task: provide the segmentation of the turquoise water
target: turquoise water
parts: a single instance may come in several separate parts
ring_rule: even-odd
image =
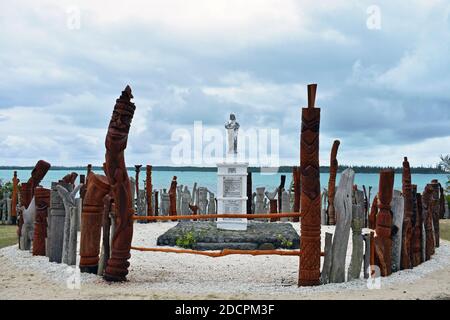
[[[217,186],[217,179],[216,172],[172,171],[154,171],[152,174],[153,185],[155,189],[169,188],[171,180],[175,174],[178,178],[178,184],[188,185],[191,191],[195,181],[200,186],[207,187],[211,192],[216,192]],[[279,185],[281,173],[271,174],[252,173],[253,189],[260,186],[263,186],[269,189],[274,189]],[[424,186],[433,179],[438,179],[440,183],[444,185],[447,180],[446,174],[413,174],[412,179],[413,183],[418,185],[418,190],[423,192]],[[373,187],[373,192],[377,191],[379,180],[379,174],[356,174],[354,183],[360,186],[364,185]],[[45,187],[49,187],[52,181],[57,181],[67,174],[72,170],[50,170],[41,183]],[[0,179],[4,182],[11,180],[13,175],[13,170],[0,170]],[[30,176],[31,170],[17,170],[18,176],[21,181],[27,181]],[[320,177],[322,189],[328,186],[329,173],[321,173]],[[401,174],[396,174],[394,183],[395,189],[401,190]],[[140,174],[140,186],[143,190],[146,176],[145,169]],[[287,177],[286,182],[288,186],[291,181],[291,174],[283,172]],[[128,171],[129,177],[135,177],[135,171]],[[80,174],[85,174],[87,171],[76,171]],[[339,173],[336,181],[339,181],[340,175]],[[100,171],[93,171],[97,173],[104,174]]]

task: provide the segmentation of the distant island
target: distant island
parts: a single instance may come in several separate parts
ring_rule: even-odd
[[[153,166],[151,171],[177,171],[184,172],[182,171],[205,172],[217,172],[217,167],[205,167],[183,166]],[[365,166],[354,166],[340,165],[338,171],[341,172],[348,168],[352,168],[357,173],[372,173],[377,174],[383,169],[393,169],[397,173],[402,173],[402,168],[400,167],[395,168],[391,167]],[[411,172],[417,174],[443,174],[447,173],[439,166],[434,167],[411,167]],[[291,173],[293,166],[281,166],[278,168],[271,168],[249,167],[249,171],[252,172],[270,171],[272,172],[277,171],[281,173]],[[75,166],[71,167],[59,166],[52,166],[50,170],[79,171],[86,170],[86,166]],[[32,170],[34,166],[0,166],[0,170]],[[320,166],[320,173],[329,173],[329,166]],[[98,166],[94,166],[91,168],[95,171],[103,171],[102,167]],[[133,171],[135,167],[128,167],[128,170]],[[145,172],[145,167],[141,167],[141,172]]]

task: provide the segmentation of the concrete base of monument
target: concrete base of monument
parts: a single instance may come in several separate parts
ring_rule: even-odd
[[[187,246],[192,249],[197,250],[216,250],[229,249],[252,250],[298,249],[300,244],[300,239],[298,234],[290,223],[269,223],[252,221],[248,221],[247,230],[225,230],[217,228],[215,221],[199,221],[195,222],[187,221],[182,221],[157,238],[157,245],[162,246]]]
[[[229,230],[238,231],[243,231],[247,230],[247,220],[245,219],[218,219],[217,224],[217,229]]]

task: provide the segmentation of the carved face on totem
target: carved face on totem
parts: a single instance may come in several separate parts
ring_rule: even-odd
[[[43,179],[50,168],[51,165],[47,162],[43,160],[39,160],[33,170],[31,174],[31,177],[28,181],[33,183],[33,187],[37,186],[42,180]]]
[[[122,151],[126,148],[128,135],[131,123],[134,113],[135,109],[135,105],[130,101],[133,97],[131,89],[128,85],[122,93],[120,98],[116,100],[116,104],[111,118],[105,143],[107,149],[112,151],[116,151],[118,152]]]

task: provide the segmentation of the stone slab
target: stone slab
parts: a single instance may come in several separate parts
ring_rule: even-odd
[[[158,237],[157,245],[162,246],[176,246],[176,240],[186,235],[189,231],[193,233],[196,242],[191,249],[202,250],[241,249],[241,250],[268,249],[298,249],[300,246],[300,237],[290,223],[269,223],[253,221],[248,221],[248,228],[244,231],[228,230],[218,229],[215,222],[211,221],[181,221],[177,225]],[[292,247],[286,247],[286,242],[292,242]]]

